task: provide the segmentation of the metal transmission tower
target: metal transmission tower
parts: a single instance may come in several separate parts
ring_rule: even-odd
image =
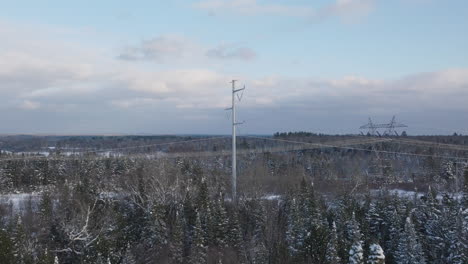
[[[401,123],[397,123],[395,119],[395,117],[394,115],[391,121],[388,125],[388,129],[384,132],[384,135],[392,135],[394,134],[398,136],[398,134],[395,129],[396,128],[401,128],[406,127],[408,126]]]
[[[368,123],[368,124],[361,126],[360,129],[368,129],[368,134],[372,135],[372,136],[376,135],[377,129],[374,123],[373,123],[371,118],[369,116]]]
[[[395,180],[390,177],[394,176],[392,162],[386,155],[380,155],[376,145],[372,145],[372,150],[375,155],[375,160],[371,162],[367,175],[371,178],[374,183],[381,182],[387,183],[391,183]],[[401,123],[397,123],[394,115],[389,124],[377,124],[372,122],[370,117],[367,124],[360,127],[360,129],[367,129],[369,135],[374,136],[378,135],[379,136],[383,135],[379,131],[379,129],[386,129],[383,133],[384,136],[390,136],[394,135],[399,136],[395,129],[396,128],[408,127]]]
[[[377,124],[372,122],[371,118],[369,118],[369,122],[365,125],[361,126],[360,129],[367,129],[369,134],[373,136],[377,135],[381,136],[380,131],[379,133],[378,129],[386,129],[383,134],[384,135],[390,136],[394,135],[398,136],[398,134],[395,129],[396,128],[408,127],[407,125],[400,123],[396,122],[395,116],[393,116],[392,121],[391,119],[390,123],[384,124]]]
[[[236,146],[236,126],[241,124],[244,122],[237,122],[236,115],[235,99],[238,92],[245,90],[245,85],[243,88],[237,89],[235,87],[236,80],[231,80],[232,86],[232,107],[230,108],[225,109],[227,110],[231,110],[232,116],[232,197],[233,201],[236,201],[237,197],[237,173]],[[237,96],[238,100],[240,101],[242,97],[242,94],[241,96]]]

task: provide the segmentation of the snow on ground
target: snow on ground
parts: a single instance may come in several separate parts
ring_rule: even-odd
[[[16,211],[22,211],[27,208],[29,202],[31,202],[31,207],[32,205],[33,210],[36,209],[40,201],[40,193],[34,193],[21,193],[1,194],[0,197],[0,205],[7,206],[11,204],[13,210]]]
[[[270,195],[266,195],[261,198],[261,199],[266,200],[272,201],[273,200],[281,200],[282,195],[281,197],[281,195],[269,194]]]
[[[387,192],[391,195],[395,195],[401,198],[413,198],[415,197],[420,198],[427,195],[427,193],[426,192],[422,192],[410,191],[399,189],[391,189]],[[451,195],[456,199],[461,199],[463,195],[462,193],[452,193]],[[383,190],[371,190],[371,195],[379,195],[382,191]],[[436,198],[438,199],[442,199],[443,198],[443,194],[438,194]]]

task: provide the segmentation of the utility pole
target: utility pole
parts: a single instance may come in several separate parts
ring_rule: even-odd
[[[243,123],[244,122],[237,122],[236,115],[235,101],[236,93],[245,90],[245,85],[243,88],[237,89],[235,87],[236,80],[231,80],[232,86],[232,107],[225,110],[231,110],[232,118],[232,198],[234,202],[237,200],[237,174],[236,145],[236,126]],[[238,97],[239,101],[242,97]]]

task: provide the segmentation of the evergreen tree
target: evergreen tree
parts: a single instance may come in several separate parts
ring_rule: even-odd
[[[355,217],[355,213],[353,212],[351,221],[349,221],[348,226],[347,234],[348,236],[348,240],[353,242],[352,243],[349,252],[349,264],[363,264],[364,262],[364,256],[363,254],[364,252],[361,239],[362,239],[362,237],[359,226],[358,222],[357,222]]]
[[[394,263],[394,254],[397,250],[397,246],[399,241],[399,236],[401,228],[401,224],[400,223],[401,219],[398,214],[394,206],[390,205],[386,206],[385,215],[383,219],[382,225],[383,231],[383,240],[384,252],[386,252],[386,263]]]
[[[21,216],[17,216],[16,219],[16,223],[13,228],[12,232],[13,250],[15,258],[15,262],[19,264],[23,264],[32,262],[31,257],[28,251],[29,248],[27,247],[29,243],[26,231],[24,229]]]
[[[224,202],[222,200],[222,194],[216,200],[211,211],[212,213],[212,217],[209,225],[212,230],[211,242],[218,246],[222,248],[226,246],[227,240],[226,236],[228,232],[228,222],[226,210],[224,206]]]
[[[9,264],[13,264],[15,263],[15,259],[14,244],[6,230],[0,229],[0,260],[2,260],[2,263]]]
[[[385,264],[385,257],[384,252],[381,246],[377,243],[372,243],[369,248],[369,254],[367,264]]]
[[[405,224],[404,231],[401,235],[400,238],[397,251],[395,255],[395,259],[397,264],[425,264],[426,262],[423,251],[421,245],[418,240],[417,235],[410,217],[407,217]]]
[[[197,208],[200,212],[200,210],[205,210],[208,208],[209,204],[209,196],[208,187],[206,181],[206,180],[203,176],[199,185],[198,195],[196,198],[196,202]]]
[[[368,235],[371,239],[372,238],[380,239],[380,228],[382,221],[382,219],[378,211],[377,206],[375,203],[370,203],[369,209],[366,213],[366,220],[369,230]]]
[[[468,210],[468,166],[466,166],[464,172],[464,177],[462,193],[462,207],[466,210]]]
[[[338,245],[338,240],[336,226],[335,222],[333,220],[332,225],[332,227],[330,231],[329,240],[327,244],[326,259],[326,264],[337,264],[341,263],[341,259],[338,255],[337,249]]]
[[[162,204],[155,204],[157,205],[153,206],[152,214],[155,227],[156,235],[156,241],[162,246],[166,245],[167,243],[168,231],[167,233],[166,214],[166,209],[164,205]]]
[[[426,218],[424,225],[424,233],[423,248],[428,261],[431,263],[443,263],[446,251],[447,245],[445,237],[447,231],[447,222],[442,220],[446,218],[442,215],[445,213],[441,210],[441,206],[442,207],[437,199],[437,195],[435,192],[428,193],[425,210]]]
[[[268,264],[268,251],[266,247],[265,240],[266,242],[265,226],[266,222],[265,215],[263,207],[261,203],[257,203],[253,213],[254,221],[254,227],[252,241],[251,243],[252,247],[252,264]]]
[[[186,194],[186,195],[183,202],[183,210],[185,222],[184,231],[184,238],[185,242],[184,249],[184,256],[188,256],[189,255],[193,240],[194,227],[196,224],[197,213],[192,203],[192,199],[190,195],[190,193],[187,189]]]
[[[201,217],[199,213],[197,213],[196,219],[196,223],[194,229],[193,241],[190,259],[190,264],[203,264],[207,262],[207,246],[205,240],[205,229],[204,231],[202,225],[201,221]]]
[[[291,256],[296,257],[304,256],[305,248],[304,250],[305,233],[306,229],[305,226],[304,219],[301,215],[301,209],[296,199],[293,198],[290,203],[288,203],[286,210],[288,211],[287,218],[288,216],[286,235],[286,240],[288,245],[288,249]]]
[[[354,241],[349,252],[349,264],[364,264],[364,258],[363,253],[362,242],[359,240],[355,240],[357,241]]]
[[[237,207],[232,209],[228,222],[228,226],[227,241],[228,246],[232,248],[237,255],[238,260],[236,261],[239,263],[244,263],[246,256],[242,230],[241,226],[239,222],[239,215]]]
[[[183,215],[178,213],[180,212],[176,210],[175,222],[172,233],[171,246],[170,245],[171,254],[171,258],[174,264],[175,263],[183,263],[184,251],[184,229],[183,231],[184,226],[184,222],[182,217]]]

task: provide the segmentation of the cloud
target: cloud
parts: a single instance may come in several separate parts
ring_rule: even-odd
[[[308,20],[320,20],[332,17],[340,17],[346,22],[351,22],[368,15],[375,8],[375,0],[337,0],[330,4],[319,7],[314,7],[310,5],[273,4],[260,3],[259,1],[255,0],[205,0],[197,2],[193,5],[196,9],[205,10],[211,14],[224,13],[230,13],[238,15],[252,16],[256,15],[275,16],[293,17],[304,18]]]
[[[143,41],[140,45],[127,48],[117,57],[124,60],[150,60],[161,63],[170,62],[174,60],[179,60],[192,55],[193,53],[197,53],[201,48],[194,42],[182,36],[172,35],[166,35],[162,36],[159,36],[150,40]]]
[[[122,53],[117,57],[122,60],[133,61],[150,61],[162,64],[189,63],[210,64],[209,60],[230,59],[236,59],[242,61],[249,61],[256,58],[256,52],[250,48],[233,43],[226,43],[220,44],[214,47],[209,47],[206,45],[202,45],[186,37],[173,35],[162,35],[150,40],[146,40],[139,44],[134,46],[126,47]]]
[[[239,47],[236,45],[231,45],[223,44],[211,49],[210,49],[206,52],[206,56],[217,59],[231,59],[248,60],[246,61],[255,59],[256,55],[255,51],[249,48],[245,47]]]
[[[331,79],[324,79],[307,77],[269,76],[259,77],[257,73],[233,76],[232,72],[217,70],[212,67],[181,67],[177,66],[157,67],[117,60],[113,57],[103,57],[100,52],[69,46],[60,42],[53,42],[36,39],[34,44],[20,31],[11,30],[10,34],[0,32],[0,39],[9,39],[9,43],[0,41],[0,109],[9,115],[0,115],[0,123],[7,123],[12,130],[0,132],[30,132],[32,126],[39,132],[101,132],[208,133],[220,133],[230,126],[224,119],[223,108],[230,106],[231,95],[228,81],[234,78],[241,80],[247,88],[239,108],[239,120],[246,120],[245,130],[252,132],[271,132],[282,129],[294,130],[299,129],[314,130],[309,119],[324,120],[319,126],[339,126],[351,120],[364,120],[368,116],[382,115],[390,118],[394,114],[405,113],[420,122],[435,114],[441,116],[443,121],[453,118],[455,125],[467,122],[468,104],[468,69],[462,68],[412,74],[393,80],[386,80],[354,75]],[[233,56],[249,58],[238,51],[243,46],[223,44],[215,47],[217,58],[206,58],[210,60],[229,59]],[[156,45],[160,49],[153,49],[149,54],[160,61],[170,60],[167,54],[177,57],[176,51]],[[180,49],[192,49],[199,46],[199,56],[206,57],[208,49],[202,45],[185,44],[176,46]],[[249,117],[255,117],[264,111],[265,116],[249,122]]]
[[[338,0],[332,4],[321,9],[317,17],[321,18],[334,17],[334,16],[339,17],[346,22],[352,22],[368,15],[374,10],[375,6],[375,0]]]
[[[199,9],[206,10],[214,14],[218,13],[222,13],[231,12],[242,15],[273,15],[293,17],[307,17],[313,14],[314,10],[312,8],[301,6],[294,6],[278,4],[261,4],[254,0],[204,0],[206,1],[201,1],[194,4],[194,7]]]

